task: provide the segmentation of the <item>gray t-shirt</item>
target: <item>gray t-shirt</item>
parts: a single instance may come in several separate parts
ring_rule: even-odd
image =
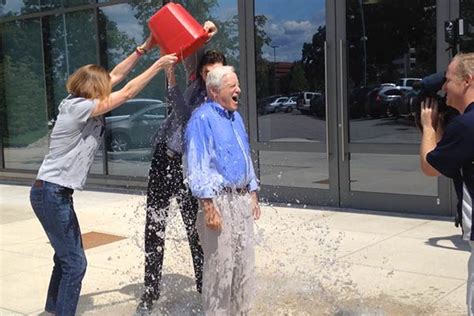
[[[102,117],[91,117],[91,114],[98,101],[77,97],[70,96],[62,101],[59,107],[59,112],[56,123],[51,134],[49,151],[44,160],[38,172],[37,179],[50,182],[73,189],[82,189],[98,148],[102,141],[104,133],[104,123]]]

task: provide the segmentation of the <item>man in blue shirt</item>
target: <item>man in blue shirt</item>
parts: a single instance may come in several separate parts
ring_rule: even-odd
[[[246,315],[250,310],[254,289],[254,268],[255,264],[253,223],[260,217],[260,211],[257,194],[258,182],[254,171],[247,134],[241,116],[237,111],[240,92],[239,82],[232,66],[224,66],[213,69],[207,76],[206,85],[208,100],[193,113],[186,130],[185,139],[186,143],[185,160],[187,178],[193,195],[200,200],[201,208],[196,223],[204,253],[203,286],[203,307],[206,315]]]
[[[453,179],[458,198],[457,217],[461,223],[463,235],[463,239],[469,241],[471,248],[471,254],[468,265],[467,295],[468,315],[474,315],[474,235],[472,221],[472,214],[474,191],[474,53],[456,55],[448,67],[446,78],[443,88],[447,95],[446,104],[458,110],[461,115],[454,118],[443,133],[440,122],[436,102],[429,98],[422,103],[421,120],[423,131],[420,153],[421,170],[428,176],[434,176],[443,175]]]
[[[197,290],[201,293],[202,281],[202,270],[203,254],[195,224],[199,205],[184,182],[182,166],[183,131],[192,111],[204,101],[206,95],[205,82],[205,76],[210,69],[224,65],[226,62],[224,54],[212,50],[204,53],[200,51],[186,59],[185,67],[190,76],[190,82],[183,95],[177,84],[173,66],[165,70],[168,82],[168,101],[172,107],[172,111],[163,124],[155,137],[153,155],[148,178],[145,235],[144,241],[145,247],[145,270],[144,281],[145,289],[137,309],[137,314],[151,314],[154,302],[160,298],[160,291],[164,253],[165,233],[168,216],[168,210],[171,198],[176,197],[181,215],[186,229],[193,261]],[[206,21],[204,27],[211,39],[217,31],[216,26],[211,21]]]

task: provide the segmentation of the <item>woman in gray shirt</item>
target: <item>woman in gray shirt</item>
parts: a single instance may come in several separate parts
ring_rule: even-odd
[[[82,280],[85,274],[87,262],[83,248],[79,224],[73,206],[72,194],[75,189],[82,189],[98,148],[104,135],[104,123],[102,115],[136,96],[160,70],[176,63],[177,59],[175,55],[165,55],[155,62],[144,72],[129,82],[120,90],[112,93],[112,87],[124,79],[133,68],[141,56],[153,47],[150,36],[146,42],[120,63],[109,73],[98,65],[87,65],[80,68],[69,77],[67,84],[68,96],[61,102],[56,123],[51,133],[49,152],[45,157],[30,192],[30,201],[34,211],[45,231],[54,250],[54,264],[46,300],[45,310],[56,315],[74,315],[76,310],[81,288]]]

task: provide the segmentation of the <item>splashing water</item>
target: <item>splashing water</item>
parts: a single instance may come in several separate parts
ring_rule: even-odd
[[[262,218],[255,222],[256,264],[256,295],[251,315],[336,315],[340,316],[365,315],[430,315],[432,310],[402,304],[391,298],[381,295],[371,298],[364,297],[351,278],[350,264],[339,259],[342,252],[341,247],[346,237],[343,231],[331,230],[328,221],[329,217],[326,212],[308,210],[305,204],[300,210],[276,207],[268,203],[262,203]],[[193,265],[187,237],[177,202],[173,199],[168,209],[168,217],[166,221],[166,232],[165,251],[161,289],[161,297],[152,310],[154,315],[203,315],[200,295],[196,292]],[[111,265],[129,256],[134,256],[134,263],[124,269],[122,265],[111,274],[121,280],[119,293],[127,295],[123,301],[132,316],[143,291],[145,204],[143,200],[134,206],[134,212],[125,214],[125,219],[128,229],[128,243],[132,245],[134,250],[129,254],[119,251],[110,256],[109,261]],[[93,314],[102,315],[117,315],[121,313],[110,312],[117,299],[113,297],[108,305],[95,306]],[[156,218],[155,221],[164,221],[164,218]],[[387,278],[394,277],[388,273]]]

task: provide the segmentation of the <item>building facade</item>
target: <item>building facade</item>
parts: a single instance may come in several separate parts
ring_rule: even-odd
[[[296,205],[317,205],[451,216],[455,208],[455,199],[449,180],[428,178],[419,171],[418,152],[421,135],[416,125],[416,89],[411,85],[425,76],[445,69],[453,53],[449,45],[460,51],[474,51],[474,42],[470,33],[474,33],[474,0],[183,0],[179,1],[198,21],[213,20],[220,30],[208,47],[222,51],[238,71],[243,93],[240,111],[246,120],[254,156],[262,186],[262,196],[265,200]],[[148,33],[147,21],[163,4],[162,0],[135,1],[109,0],[2,0],[0,4],[1,47],[0,54],[0,183],[28,183],[34,178],[48,147],[48,135],[54,123],[60,101],[66,96],[65,85],[68,75],[83,64],[96,63],[110,69],[142,43]],[[106,117],[106,137],[93,165],[87,186],[115,189],[122,188],[144,189],[151,156],[150,140],[168,113],[164,77],[161,73],[140,95]],[[159,54],[155,52],[144,56],[131,77],[147,67]],[[450,30],[461,35],[450,44],[446,37]],[[456,32],[459,17],[464,21],[462,32]],[[183,88],[185,76],[181,66],[179,74]]]

